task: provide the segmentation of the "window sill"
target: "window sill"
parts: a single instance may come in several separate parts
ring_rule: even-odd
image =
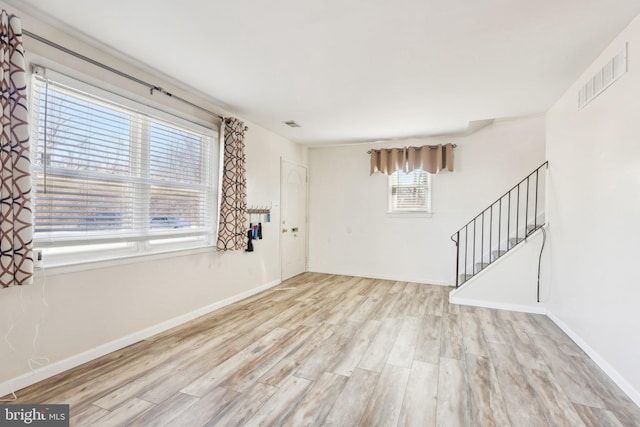
[[[422,218],[430,218],[433,216],[433,212],[421,211],[405,211],[403,212],[399,211],[397,212],[387,212],[387,217],[392,218],[401,218],[405,219]]]
[[[121,255],[107,259],[87,259],[75,261],[69,261],[53,264],[48,264],[46,258],[43,261],[42,267],[35,267],[34,272],[38,275],[53,275],[71,273],[118,266],[140,263],[163,259],[186,256],[216,251],[215,245],[208,245],[206,246],[178,249],[168,251],[149,253],[131,253]]]

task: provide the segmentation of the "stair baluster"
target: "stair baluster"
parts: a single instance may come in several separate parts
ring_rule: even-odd
[[[539,211],[539,196],[541,176],[540,171],[544,172],[548,167],[548,162],[545,162],[524,178],[452,235],[451,239],[456,245],[456,288],[483,270],[526,239],[530,235],[545,224],[544,217],[539,219],[539,215],[544,215],[544,211]],[[533,212],[530,212],[531,186],[534,181]],[[503,215],[503,203],[506,203],[506,238],[503,232],[505,227]],[[497,226],[494,220],[494,207],[498,203],[498,219]],[[525,194],[525,200],[521,201],[521,189],[522,185],[526,185]],[[489,232],[488,247],[485,247],[485,231]],[[515,221],[515,231],[512,236],[511,223]],[[515,216],[512,211],[512,198],[514,198],[515,208]],[[488,231],[484,215],[488,213]],[[521,237],[521,216],[524,224]],[[476,237],[479,237],[480,248],[477,247]],[[533,224],[529,224],[531,213],[533,217]],[[492,237],[497,234],[497,243]],[[461,237],[464,237],[464,245],[461,244]],[[478,222],[481,227],[478,235]],[[521,206],[525,214],[521,214]],[[472,259],[469,264],[469,255]]]

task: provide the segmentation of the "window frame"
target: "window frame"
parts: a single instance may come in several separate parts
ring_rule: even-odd
[[[432,199],[433,193],[433,179],[432,174],[420,169],[415,170],[407,173],[405,173],[402,169],[388,175],[387,184],[387,214],[390,216],[397,216],[406,217],[411,215],[425,217],[430,217],[433,213]],[[411,173],[418,171],[425,173],[427,177],[426,184],[423,186],[419,185],[407,186],[408,187],[418,187],[416,188],[424,187],[426,192],[425,206],[418,208],[393,209],[393,200],[394,176],[401,172],[406,174],[411,174]]]
[[[81,243],[65,242],[64,238],[36,236],[34,228],[34,250],[43,252],[43,265],[49,267],[68,266],[106,261],[111,263],[126,260],[127,264],[139,257],[162,257],[183,255],[185,251],[198,252],[215,248],[218,227],[217,218],[219,205],[220,165],[221,148],[219,124],[211,123],[164,106],[125,90],[74,72],[67,74],[32,64],[32,72],[28,82],[30,95],[32,156],[37,155],[39,143],[38,136],[40,126],[38,108],[39,97],[34,95],[37,89],[34,83],[36,78],[46,78],[60,85],[68,86],[73,91],[83,92],[89,95],[129,110],[133,110],[138,117],[131,116],[130,121],[138,120],[144,116],[148,127],[153,123],[165,124],[189,131],[205,134],[209,139],[209,143],[204,145],[209,153],[202,153],[201,164],[208,160],[209,165],[202,168],[207,174],[205,179],[206,185],[204,215],[204,225],[201,230],[179,232],[160,230],[153,232],[147,227],[144,237],[138,228],[138,233],[128,236],[109,237],[96,235]],[[33,211],[37,210],[37,195],[36,188],[37,174],[44,174],[43,167],[32,160],[33,194]],[[135,191],[136,196],[146,191],[150,192],[153,187],[150,183],[146,190]],[[144,219],[149,220],[153,219],[153,214],[147,209]],[[148,134],[145,142],[148,156],[150,143]]]

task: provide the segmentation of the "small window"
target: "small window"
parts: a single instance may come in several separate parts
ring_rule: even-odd
[[[406,174],[404,171],[397,171],[389,176],[389,212],[418,212],[431,213],[431,176],[428,172],[421,170],[415,170]]]

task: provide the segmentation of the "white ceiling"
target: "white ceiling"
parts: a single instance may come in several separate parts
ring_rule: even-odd
[[[40,16],[49,16],[68,32],[77,31],[213,98],[229,111],[299,143],[317,145],[434,135],[464,131],[471,121],[527,115],[546,111],[609,43],[640,11],[640,0],[317,0],[228,1],[204,0],[120,0],[98,1],[76,0],[8,0],[10,4]],[[303,127],[292,129],[281,122],[293,119]]]

